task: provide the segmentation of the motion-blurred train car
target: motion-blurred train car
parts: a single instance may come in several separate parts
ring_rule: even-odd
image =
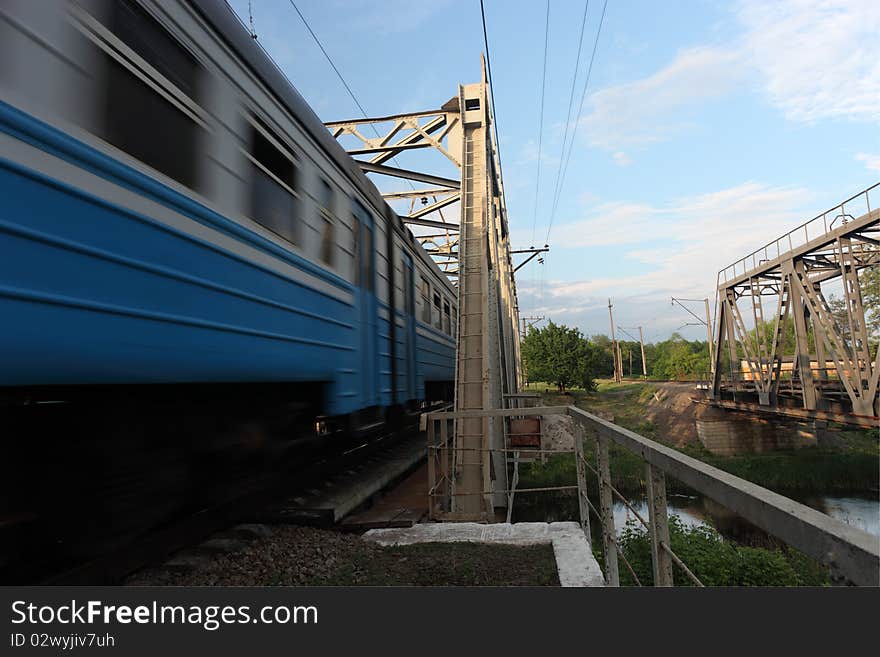
[[[383,422],[390,411],[448,397],[452,388],[457,309],[455,288],[223,1],[211,0],[3,0],[0,10],[0,398],[10,403],[132,391],[144,398],[172,389],[176,399],[212,395],[212,390],[261,390],[283,401],[307,401],[310,415],[356,428]]]

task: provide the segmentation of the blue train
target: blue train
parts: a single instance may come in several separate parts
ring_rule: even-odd
[[[457,309],[455,288],[223,1],[213,0],[3,0],[0,15],[0,399],[13,403],[111,395],[123,389],[141,397],[168,393],[180,398],[269,390],[281,401],[307,400],[313,424],[340,422],[354,429],[383,423],[391,410],[414,409],[428,400],[449,399],[453,387]]]

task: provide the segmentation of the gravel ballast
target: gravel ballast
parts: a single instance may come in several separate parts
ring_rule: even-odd
[[[423,586],[560,586],[552,545],[517,546],[464,543],[452,544],[430,543],[398,547],[383,547],[363,540],[360,535],[298,526],[278,526],[271,535],[254,541],[239,551],[218,555],[201,568],[187,571],[177,571],[164,567],[152,568],[137,572],[125,580],[127,585],[214,586],[262,586],[273,585],[296,586],[336,585]]]

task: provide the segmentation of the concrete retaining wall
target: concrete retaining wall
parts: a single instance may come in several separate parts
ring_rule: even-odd
[[[787,449],[817,446],[817,433],[822,429],[809,424],[780,423],[738,413],[714,409],[718,412],[708,413],[696,420],[697,435],[702,445],[713,454],[722,455],[733,455],[747,453],[758,453],[780,449]]]

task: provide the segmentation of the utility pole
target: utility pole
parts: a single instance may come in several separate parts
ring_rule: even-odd
[[[713,347],[713,339],[711,324],[710,310],[708,297],[704,299],[705,307],[706,322],[710,363],[710,369],[714,368]]]
[[[642,364],[643,376],[644,379],[647,379],[646,361],[645,356],[643,335],[642,326],[639,326],[639,339],[640,343]]]
[[[539,317],[524,317],[520,318],[522,323],[522,331],[520,335],[520,341],[524,340],[529,329],[533,328],[536,323],[543,320],[543,316]],[[525,368],[525,363],[523,363],[523,378],[527,385],[530,382],[528,378],[528,373]]]
[[[643,335],[642,326],[631,327],[632,330],[638,329],[639,333],[639,341],[641,352],[643,377],[647,380],[647,374],[645,356]],[[635,342],[635,338],[631,335],[625,327],[617,327],[617,329],[621,331]],[[630,376],[632,376],[632,365],[630,362]],[[632,351],[630,348],[630,361],[632,356]]]
[[[701,300],[696,299],[681,299],[673,297],[671,299],[672,305],[677,304],[698,320],[700,324],[704,324],[707,328],[708,344],[710,366],[714,373],[713,344],[713,337],[712,333],[710,312],[709,299],[705,298]],[[680,302],[698,302],[702,301],[705,306],[705,321]]]
[[[611,328],[612,350],[612,356],[614,363],[614,380],[616,383],[620,383],[622,379],[622,368],[620,358],[619,344],[616,339],[616,333],[614,323],[611,299],[609,298],[608,303],[609,315]]]

